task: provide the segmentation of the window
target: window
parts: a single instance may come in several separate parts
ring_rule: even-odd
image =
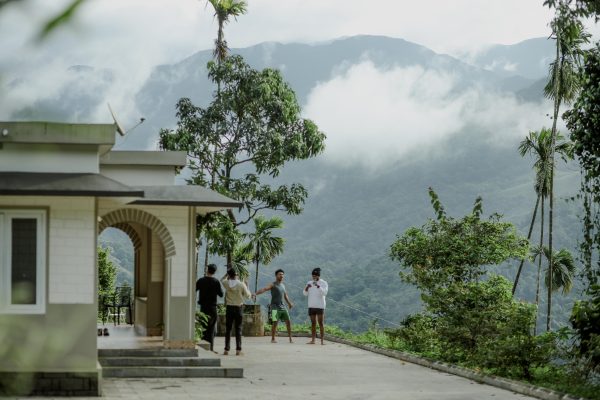
[[[33,314],[45,312],[46,231],[46,213],[41,210],[22,210],[0,209],[0,312],[15,314]]]

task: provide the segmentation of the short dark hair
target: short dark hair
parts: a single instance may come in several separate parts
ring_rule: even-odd
[[[236,273],[235,269],[232,268],[227,271],[227,275],[231,278],[233,278],[237,275],[237,271]]]
[[[212,264],[208,264],[207,268],[207,272],[211,274],[214,274],[216,272],[217,268],[217,266],[216,265],[211,263]]]
[[[277,269],[275,272],[275,277],[279,272],[284,273],[285,273],[283,269]]]
[[[312,275],[320,276],[321,269],[317,267],[318,268],[314,268],[312,272]]]

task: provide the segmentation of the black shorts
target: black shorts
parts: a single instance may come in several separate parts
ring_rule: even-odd
[[[320,308],[309,308],[308,310],[308,314],[309,316],[318,315],[323,315],[324,313],[324,309]]]

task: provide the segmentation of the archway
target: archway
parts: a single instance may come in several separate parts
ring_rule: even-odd
[[[165,269],[169,259],[175,255],[175,243],[168,229],[157,217],[143,210],[131,208],[112,211],[102,216],[98,224],[98,230],[99,234],[108,228],[117,228],[126,234],[130,239],[134,249],[134,280],[132,308],[135,331],[138,335],[149,336],[163,336],[165,313]]]

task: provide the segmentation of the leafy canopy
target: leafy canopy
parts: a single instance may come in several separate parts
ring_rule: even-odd
[[[448,217],[435,192],[430,188],[429,193],[438,218],[428,222],[420,228],[413,227],[409,229],[392,244],[390,254],[392,259],[399,261],[406,270],[400,273],[403,279],[416,285],[426,292],[455,283],[464,283],[472,281],[484,274],[483,266],[500,264],[509,259],[527,257],[529,246],[527,241],[518,235],[513,225],[500,220],[500,215],[494,214],[487,219],[481,219],[482,207],[481,198],[477,198],[472,213],[460,219]]]
[[[236,222],[236,226],[247,223],[262,209],[281,210],[291,214],[300,214],[307,195],[306,189],[300,184],[296,183],[274,187],[263,182],[267,177],[276,178],[286,162],[314,157],[323,151],[325,136],[311,120],[301,118],[299,105],[294,92],[284,80],[279,71],[268,68],[260,71],[253,69],[239,56],[230,56],[220,63],[212,62],[208,63],[209,79],[220,84],[219,93],[207,107],[197,107],[187,98],[181,98],[177,105],[178,124],[175,130],[160,130],[160,144],[163,149],[187,151],[192,175],[191,183],[207,186],[225,195],[243,202],[246,218]],[[214,173],[215,183],[210,181]]]

